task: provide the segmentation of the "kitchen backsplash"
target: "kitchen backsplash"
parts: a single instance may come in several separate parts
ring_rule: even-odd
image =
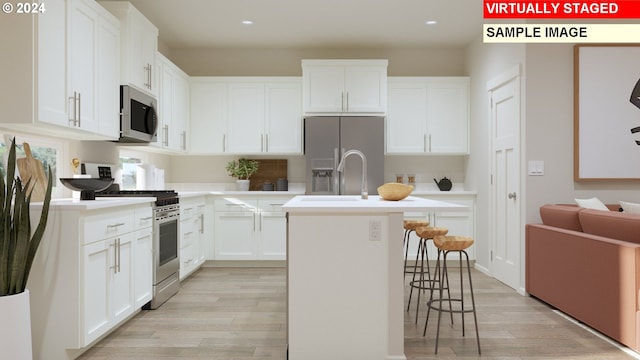
[[[465,170],[466,158],[462,156],[385,156],[385,181],[391,182],[395,181],[395,174],[404,174],[405,182],[409,173],[416,174],[416,182],[426,184],[431,183],[435,186],[433,178],[440,179],[445,176],[455,183],[463,183],[465,179]],[[165,168],[167,172],[166,181],[172,183],[232,183],[236,180],[226,174],[225,167],[230,160],[239,158],[241,156],[173,156],[169,167]],[[305,158],[301,156],[279,157],[287,159],[288,177],[289,182],[298,183],[306,183],[305,172]],[[256,158],[254,155],[249,157]]]

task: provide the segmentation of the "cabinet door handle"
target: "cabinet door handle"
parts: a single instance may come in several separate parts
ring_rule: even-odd
[[[186,133],[187,132],[183,131],[181,133],[181,148],[182,150],[186,150]]]
[[[262,231],[262,224],[263,218],[263,214],[261,213],[259,217],[259,231]]]
[[[152,81],[153,77],[152,76],[152,65],[150,64],[148,65],[149,69],[149,82],[148,80],[149,84],[149,88],[151,91],[153,86]]]
[[[264,134],[261,134],[261,152],[262,152],[266,151],[264,149]]]
[[[69,117],[69,122],[73,122],[72,126],[77,127],[79,122],[79,112],[80,114],[79,105],[80,96],[79,93],[74,91],[73,97],[69,97],[69,100],[72,100],[73,104],[73,115],[70,119]]]
[[[151,72],[151,64],[147,63],[144,69],[146,70],[147,74],[147,81],[144,85],[150,90],[151,90],[151,77],[152,79]]]
[[[200,214],[200,227],[199,231],[201,235],[202,234],[204,233],[204,214]]]
[[[346,111],[349,112],[349,93],[347,90],[346,95],[346,102],[347,106],[346,107]]]
[[[118,273],[121,272],[121,240],[119,237],[117,240],[117,250],[118,258],[117,267],[117,271]]]
[[[424,152],[427,152],[427,136],[426,132],[423,136],[423,146]]]
[[[269,150],[269,145],[268,134],[264,134],[265,142],[265,152],[268,152]]]
[[[163,127],[163,137],[164,137],[163,141],[163,145],[165,146],[169,146],[169,136],[168,131],[169,133],[169,129],[168,125],[165,124]]]
[[[429,132],[428,139],[428,146],[429,152],[432,152],[431,136],[431,135]]]
[[[222,152],[225,152],[226,150],[226,134],[223,134],[222,145]]]
[[[341,111],[344,111],[344,92],[341,92]]]
[[[109,248],[113,247],[113,266],[110,266],[109,269],[112,269],[115,275],[116,272],[117,274],[117,257],[116,240],[114,239],[113,243],[109,244]]]
[[[516,200],[517,196],[515,192],[511,192],[513,193],[508,193],[508,198],[511,199]]]
[[[80,127],[81,127],[81,94],[79,91],[77,96],[78,100],[78,104],[77,109],[78,107],[77,120],[77,126]]]

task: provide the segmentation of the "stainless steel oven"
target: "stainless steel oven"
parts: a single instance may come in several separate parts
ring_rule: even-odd
[[[154,232],[153,247],[154,251],[153,287],[153,297],[148,307],[154,310],[179,291],[179,268],[180,264],[179,255],[179,235],[180,217],[179,204],[170,204],[154,207]]]

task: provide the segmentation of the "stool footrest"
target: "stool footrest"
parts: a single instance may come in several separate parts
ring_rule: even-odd
[[[433,304],[435,303],[439,303],[441,299],[432,299],[427,302],[427,306],[432,309],[437,310],[442,312],[453,313],[470,313],[475,311],[475,309],[474,308],[466,309],[444,309],[439,306]],[[443,298],[442,303],[457,302],[461,303],[463,301],[460,299],[455,299]]]

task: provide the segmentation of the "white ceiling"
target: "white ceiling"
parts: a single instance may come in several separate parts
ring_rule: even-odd
[[[402,47],[416,48],[431,47],[462,47],[482,34],[482,0],[128,0],[159,28],[160,41],[171,49],[190,48],[226,48],[230,47],[251,48],[379,48]],[[240,22],[246,19],[253,20],[255,24],[247,26]],[[437,20],[437,25],[425,25],[426,20]]]

